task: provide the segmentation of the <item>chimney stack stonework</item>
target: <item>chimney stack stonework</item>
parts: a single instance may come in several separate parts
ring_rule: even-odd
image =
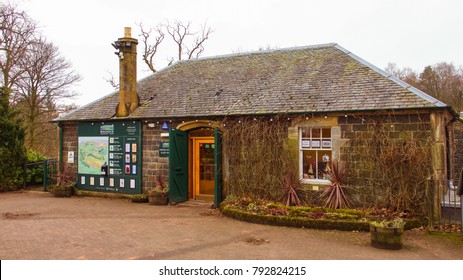
[[[131,27],[124,27],[124,37],[114,42],[113,46],[118,50],[116,54],[119,58],[119,101],[116,110],[116,117],[127,117],[135,109],[139,106],[139,97],[136,90],[137,84],[137,73],[136,61],[138,40],[131,37]]]

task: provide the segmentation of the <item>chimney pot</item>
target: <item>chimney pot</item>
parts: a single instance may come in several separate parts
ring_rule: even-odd
[[[131,27],[125,27],[124,30],[124,36],[125,38],[129,38],[133,37],[131,35]]]
[[[139,98],[136,91],[137,84],[136,75],[136,48],[138,43],[137,39],[131,38],[131,27],[124,27],[124,37],[117,40],[114,44],[119,51],[115,53],[119,55],[119,102],[116,108],[116,117],[126,117],[139,106]]]

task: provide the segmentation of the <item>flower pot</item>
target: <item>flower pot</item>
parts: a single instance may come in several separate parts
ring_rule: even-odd
[[[376,248],[385,249],[397,250],[402,248],[404,228],[402,227],[396,228],[378,227],[370,224],[370,233],[371,245]]]
[[[148,196],[149,204],[152,205],[167,205],[168,203],[168,193],[156,193],[152,194],[149,194]]]
[[[70,187],[56,187],[53,189],[53,193],[54,197],[70,197],[72,194],[72,188]]]

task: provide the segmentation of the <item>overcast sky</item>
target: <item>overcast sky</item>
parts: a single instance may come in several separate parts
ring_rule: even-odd
[[[154,26],[167,20],[188,20],[198,27],[206,22],[214,31],[205,45],[204,57],[256,50],[263,48],[282,48],[329,43],[336,43],[376,66],[384,69],[390,61],[401,67],[410,67],[420,73],[425,66],[443,62],[451,62],[458,66],[463,66],[463,1],[459,0],[348,0],[325,0],[321,1],[273,0],[262,1],[246,0],[215,1],[209,0],[131,0],[127,1],[103,0],[58,1],[53,0],[18,0],[19,7],[27,11],[32,18],[38,21],[41,31],[48,39],[59,47],[62,54],[71,61],[75,69],[84,79],[74,88],[81,96],[74,102],[82,106],[112,92],[113,88],[103,79],[111,72],[118,77],[118,61],[111,43],[123,36],[124,26],[133,27],[132,36],[138,38],[139,31],[136,24],[142,22],[147,26]],[[158,57],[158,68],[165,67],[169,58],[175,55],[175,51],[165,47]],[[150,74],[140,58],[138,64],[138,80]],[[142,48],[139,44],[139,58]]]

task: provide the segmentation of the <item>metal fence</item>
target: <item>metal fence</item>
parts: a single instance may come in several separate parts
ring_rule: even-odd
[[[23,187],[26,188],[41,186],[43,187],[44,191],[47,191],[52,185],[56,183],[58,171],[58,161],[55,157],[41,161],[24,163],[23,168]]]
[[[457,195],[457,185],[451,180],[443,180],[439,181],[435,180],[430,180],[429,183],[428,190],[430,190],[428,198],[430,203],[429,219],[431,228],[438,228],[439,230],[463,232],[463,216],[462,197]],[[435,212],[439,210],[439,214]]]

